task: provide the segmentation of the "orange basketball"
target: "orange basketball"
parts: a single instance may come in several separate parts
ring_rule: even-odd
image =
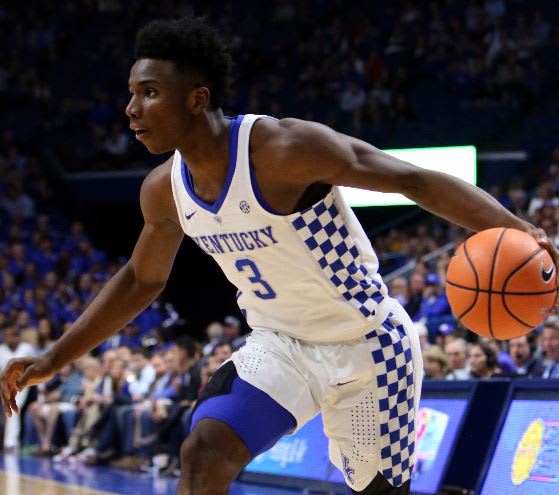
[[[446,294],[454,314],[465,327],[482,336],[504,340],[524,335],[544,321],[546,309],[552,307],[555,302],[557,291],[557,271],[550,255],[532,236],[516,229],[504,228],[493,228],[477,233],[459,246],[451,260],[447,271]]]

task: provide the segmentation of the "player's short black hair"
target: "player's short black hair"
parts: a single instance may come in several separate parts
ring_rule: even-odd
[[[147,58],[173,61],[179,69],[197,71],[202,79],[199,83],[208,87],[210,91],[210,108],[214,110],[221,108],[228,96],[231,82],[232,60],[228,47],[223,41],[215,29],[208,24],[204,17],[186,16],[176,20],[161,19],[152,21],[141,29],[137,34],[135,48],[135,60]]]

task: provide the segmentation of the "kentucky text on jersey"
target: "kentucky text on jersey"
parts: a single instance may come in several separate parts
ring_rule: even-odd
[[[279,242],[274,238],[271,225],[266,227],[256,230],[251,230],[243,232],[227,233],[216,234],[197,236],[192,237],[199,247],[207,253],[212,254],[223,254],[227,252],[234,252],[251,251],[257,249],[264,248]]]

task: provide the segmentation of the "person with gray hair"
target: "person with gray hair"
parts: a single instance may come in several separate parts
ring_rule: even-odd
[[[468,344],[463,338],[456,338],[446,343],[445,348],[449,369],[449,371],[445,377],[446,380],[467,380],[470,376],[470,371],[468,365]]]

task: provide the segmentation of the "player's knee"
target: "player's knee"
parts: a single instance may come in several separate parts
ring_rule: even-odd
[[[182,444],[180,453],[181,461],[181,471],[180,488],[178,493],[182,495],[192,495],[203,490],[203,493],[219,492],[223,484],[220,474],[219,469],[214,469],[220,464],[214,464],[213,470],[210,463],[214,462],[208,448],[197,435],[191,435]]]

